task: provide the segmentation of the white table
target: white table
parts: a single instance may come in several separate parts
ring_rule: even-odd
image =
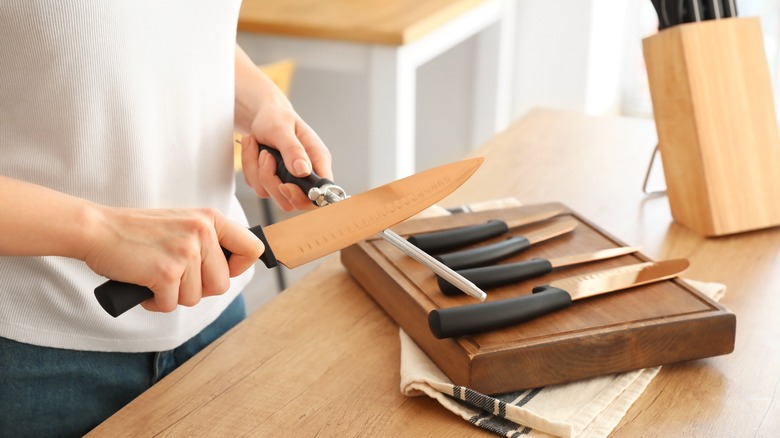
[[[321,0],[322,9],[312,12],[312,1],[291,0],[276,2],[244,1],[239,22],[239,44],[257,62],[292,57],[301,68],[311,67],[315,69],[366,75],[368,79],[368,105],[369,137],[367,166],[368,186],[372,187],[415,173],[416,76],[419,66],[474,36],[477,49],[474,76],[471,144],[477,146],[505,127],[509,123],[510,76],[513,34],[514,4],[513,0],[438,0],[394,1],[368,0],[351,3],[350,7],[360,9],[347,14],[343,11],[345,1]],[[375,23],[366,18],[377,8],[384,15]],[[381,8],[397,7],[395,12]],[[332,10],[334,17],[327,17]]]

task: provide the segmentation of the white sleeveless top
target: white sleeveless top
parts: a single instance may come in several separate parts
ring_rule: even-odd
[[[247,220],[234,194],[232,155],[235,35],[240,0],[0,0],[0,175],[23,180],[106,205],[147,208],[190,207],[212,207],[244,225]],[[168,350],[182,344],[212,322],[250,280],[251,270],[233,280],[230,291],[223,296],[206,298],[193,308],[180,307],[170,314],[156,313],[137,307],[115,319],[104,312],[92,294],[95,287],[107,280],[93,273],[82,261],[58,257],[0,257],[0,336],[35,345],[82,350],[136,352]],[[52,210],[50,220],[57,221],[57,212]]]

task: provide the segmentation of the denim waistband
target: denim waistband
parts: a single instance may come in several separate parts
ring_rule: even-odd
[[[36,346],[0,338],[0,429],[0,437],[59,437],[82,436],[103,421],[241,321],[246,317],[243,295],[239,295],[219,317],[197,335],[173,350],[147,353],[114,353],[68,350]]]

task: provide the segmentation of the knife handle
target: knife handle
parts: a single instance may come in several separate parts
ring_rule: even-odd
[[[737,9],[735,0],[723,0],[723,17],[726,18],[733,17],[737,17]]]
[[[511,256],[530,247],[531,243],[526,237],[514,236],[500,242],[471,249],[443,254],[434,257],[445,265],[454,270],[458,270],[488,265]]]
[[[498,220],[490,220],[485,223],[445,230],[426,233],[410,236],[407,240],[422,250],[429,253],[442,252],[488,239],[506,233],[509,228],[505,222]]]
[[[148,288],[144,286],[112,280],[108,280],[95,288],[94,294],[98,302],[105,311],[113,317],[117,317],[133,307],[154,296],[153,292]],[[259,259],[269,268],[277,266],[278,262],[269,245],[262,230],[260,225],[249,228],[264,244],[265,250]],[[222,248],[223,253],[228,260],[232,253],[224,248]]]
[[[319,188],[326,185],[335,185],[334,182],[326,178],[322,178],[315,173],[313,169],[307,177],[297,177],[290,173],[286,167],[280,152],[276,149],[261,144],[258,149],[267,151],[275,159],[276,165],[276,174],[283,183],[292,183],[300,187],[307,196],[309,196],[309,191],[314,188]]]
[[[549,260],[540,258],[536,258],[530,260],[521,262],[501,265],[487,266],[460,270],[456,272],[473,283],[478,287],[482,289],[493,288],[518,282],[527,279],[543,275],[552,271],[553,267]],[[461,291],[443,278],[439,277],[437,279],[440,290],[446,295],[460,295]]]
[[[568,307],[572,302],[570,294],[561,289],[548,286],[542,286],[534,289],[532,294],[508,299],[455,307],[434,310],[429,313],[428,318],[429,327],[434,336],[438,339],[474,334],[502,328],[524,322],[545,314]]]

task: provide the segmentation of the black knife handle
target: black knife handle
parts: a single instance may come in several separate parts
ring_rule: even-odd
[[[261,144],[259,147],[260,151],[265,150],[270,153],[276,162],[276,175],[285,183],[292,183],[300,187],[304,193],[308,195],[310,190],[316,187],[318,188],[327,185],[335,185],[332,181],[326,178],[322,178],[315,173],[313,169],[307,177],[297,177],[290,173],[286,167],[280,152],[276,149]]]
[[[724,18],[737,17],[737,11],[736,0],[723,0],[722,3],[723,7],[722,8]]]
[[[114,317],[117,317],[133,307],[154,296],[153,292],[148,288],[144,286],[112,280],[108,280],[95,288],[94,294],[101,307],[109,314]],[[277,266],[278,262],[270,247],[262,230],[262,227],[258,225],[249,229],[262,241],[265,247],[264,253],[260,256],[260,260],[269,268]],[[222,247],[223,253],[228,260],[231,256],[231,252]]]
[[[531,243],[526,237],[514,236],[500,242],[470,249],[438,255],[433,257],[445,265],[454,270],[458,270],[489,265],[495,262],[511,256],[530,247]]]
[[[561,289],[548,286],[543,286],[534,289],[533,294],[508,299],[434,310],[429,313],[428,318],[429,327],[434,336],[439,339],[475,334],[483,332],[502,328],[524,322],[545,314],[568,307],[572,302],[570,294]]]
[[[491,238],[506,233],[509,228],[505,222],[498,220],[491,220],[486,223],[427,233],[410,236],[407,240],[425,252],[432,253],[447,251],[459,247],[464,246]]]
[[[553,268],[548,259],[536,258],[530,260],[521,262],[501,265],[487,266],[458,270],[457,273],[473,283],[478,287],[484,290],[518,282],[527,279],[543,275],[551,272]],[[441,277],[437,278],[440,291],[446,295],[458,295],[462,294],[461,290],[451,284]]]

